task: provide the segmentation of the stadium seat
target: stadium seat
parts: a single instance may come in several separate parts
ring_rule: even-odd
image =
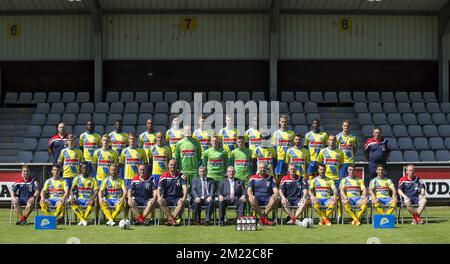
[[[354,107],[356,113],[367,113],[368,111],[367,104],[365,103],[359,102],[355,102]]]
[[[367,102],[365,92],[353,92],[353,98],[354,102],[365,102],[363,103]]]
[[[244,91],[240,91],[238,92],[237,93],[237,99],[238,101],[242,101],[245,102],[250,101],[251,95],[250,97],[250,92]],[[187,101],[191,101],[189,100],[184,100]]]
[[[137,118],[136,114],[124,114],[123,119],[123,125],[134,126],[137,124]]]
[[[414,148],[413,143],[411,139],[412,138],[406,137],[400,137],[402,138],[398,138],[398,146],[400,150],[413,150]]]
[[[81,103],[88,103],[90,100],[90,96],[89,92],[79,92],[77,93],[76,102]]]
[[[445,148],[444,142],[442,138],[440,137],[433,137],[429,138],[429,144],[431,149],[436,150],[444,150]]]
[[[47,94],[44,92],[35,92],[33,98],[33,103],[46,103],[47,101]]]
[[[450,125],[450,114],[447,114],[447,123],[449,123]]]
[[[18,156],[18,160],[19,162],[28,163],[32,161],[33,154],[31,153],[33,152],[27,151],[22,151],[20,152],[19,152]]]
[[[313,120],[317,119],[320,120],[320,114],[318,113],[307,113],[306,119],[307,123],[308,124],[312,124]]]
[[[50,92],[48,93],[47,102],[50,103],[56,103],[61,101],[61,93],[59,92]]]
[[[64,92],[62,96],[61,102],[66,103],[76,102],[75,101],[76,97],[75,92]]]
[[[138,92],[136,92],[135,97],[134,103],[135,102],[142,103],[144,102],[148,102],[148,96],[149,98],[148,92],[142,91]]]
[[[64,113],[65,107],[64,103],[59,102],[57,103],[53,103],[51,104],[50,113],[59,114],[60,114]]]
[[[167,130],[167,127],[164,125],[155,125],[154,127],[154,131],[157,132],[163,132],[163,134],[165,134]]]
[[[208,92],[208,100],[211,101],[220,101],[218,102],[222,101],[222,97],[221,92],[217,91],[212,91]]]
[[[372,137],[374,126],[372,125],[363,125],[362,128],[362,132],[364,137]]]
[[[436,152],[435,159],[438,161],[450,161],[450,152],[447,150],[439,150],[437,151]]]
[[[419,113],[417,116],[417,120],[420,125],[429,125],[433,124],[431,117],[432,116],[428,113]]]
[[[323,100],[322,92],[311,92],[309,93],[310,101],[313,102],[317,103],[321,103],[325,100]]]
[[[128,102],[130,103],[126,103],[125,108],[125,113],[138,113],[139,111],[139,104],[136,102]]]
[[[66,125],[65,128],[65,132],[68,134],[73,134],[73,126],[71,125]],[[76,136],[78,136],[77,134]],[[56,132],[55,133],[56,135]]]
[[[393,133],[395,137],[407,137],[408,135],[407,129],[406,126],[402,125],[395,125],[391,128],[393,128]]]
[[[382,92],[381,94],[381,98],[382,102],[395,102],[395,100],[394,93],[392,92]]]
[[[412,111],[411,107],[409,103],[402,102],[397,104],[397,108],[399,113],[412,113]]]
[[[448,149],[450,149],[450,137],[446,137],[448,138],[445,138],[444,144],[445,142],[445,147]]]
[[[410,113],[406,113],[402,115],[402,119],[404,124],[407,125],[415,125],[417,124],[417,120],[415,114]]]
[[[413,141],[415,149],[418,150],[429,150],[430,148],[427,138],[421,137],[415,137]]]
[[[179,100],[185,101],[189,102],[193,100],[193,97],[191,92],[180,92],[179,95]],[[250,93],[248,92],[238,92],[238,99],[239,97],[239,93],[246,93],[247,96],[248,94],[248,100],[245,101],[249,101],[250,99]]]
[[[347,91],[342,91],[344,92],[339,92],[339,102],[342,103],[352,103],[354,102],[352,98],[351,92]]]
[[[79,103],[75,102],[70,102],[72,103],[67,103],[66,106],[65,113],[78,114],[79,110]]]
[[[306,124],[306,122],[305,117],[303,113],[293,113],[292,116],[291,121],[293,125],[302,125]]]
[[[391,153],[390,157],[390,161],[393,162],[402,162],[403,160],[403,156],[401,151],[399,151],[393,150]]]
[[[123,113],[124,111],[124,106],[122,102],[113,102],[115,103],[111,103],[109,113]]]
[[[327,103],[338,103],[338,99],[337,94],[336,92],[325,92],[324,95],[324,102]]]
[[[114,125],[114,123],[118,120],[122,120],[122,115],[117,113],[112,113],[108,115],[107,124],[108,125]]]
[[[235,92],[231,91],[226,91],[224,92],[223,93],[223,101],[234,101],[232,102],[236,101],[236,97]]]
[[[178,97],[177,92],[169,91],[164,93],[164,101],[170,103],[174,102],[178,100]]]
[[[40,137],[42,130],[41,126],[30,125],[32,126],[28,126],[27,132],[26,136],[28,137],[32,137],[36,138]]]
[[[45,124],[46,118],[46,114],[35,114],[32,116],[31,125],[41,125],[41,126]]]
[[[427,103],[426,106],[428,112],[431,113],[440,113],[441,111],[439,104],[434,102],[430,102],[432,103]]]
[[[83,125],[88,124],[86,123],[92,119],[90,118],[92,118],[90,113],[80,113],[79,115],[78,113],[77,120],[76,124],[79,125]],[[105,118],[105,123],[106,121],[106,116]],[[95,121],[93,122],[97,124]],[[96,114],[100,115],[99,113]],[[101,114],[104,115],[106,114]]]
[[[304,112],[303,106],[302,103],[298,102],[291,102],[289,105],[289,111],[292,113],[300,113]]]
[[[47,118],[46,125],[54,125],[56,126],[60,121],[61,123],[61,115],[59,114],[54,114],[50,113],[52,114],[48,114]]]
[[[4,103],[7,104],[14,104],[18,101],[19,95],[17,92],[7,92],[5,95]]]
[[[138,125],[142,125],[146,124],[147,120],[149,119],[153,119],[153,115],[149,113],[141,113],[138,118]]]
[[[446,119],[445,114],[441,113],[433,113],[432,116],[432,120],[435,125],[442,125],[447,124],[447,123]]]
[[[381,100],[380,101],[380,96],[378,92],[368,92],[367,95],[367,99],[369,103],[372,102],[380,102]]]
[[[421,161],[435,161],[435,156],[433,151],[425,150],[419,152],[419,156]]]
[[[50,105],[47,103],[38,103],[36,108],[35,113],[40,114],[47,114],[50,110]]]
[[[84,125],[77,125],[74,127],[74,131],[75,135],[79,135],[78,136],[85,132],[86,130],[86,126]]]
[[[374,113],[372,119],[374,124],[377,125],[384,125],[388,124],[386,116],[384,113]]]
[[[289,110],[288,103],[286,102],[279,102],[279,113],[282,114],[289,114]]]
[[[169,113],[169,107],[168,103],[164,102],[157,102],[155,105],[155,110],[154,108],[155,113]]]
[[[395,113],[399,112],[397,110],[396,103],[388,102],[389,103],[384,103],[383,106],[383,111],[386,113]]]
[[[153,120],[155,125],[162,125],[166,126],[169,122],[168,115],[163,113],[159,113],[155,114],[155,115]]]
[[[438,130],[436,126],[434,125],[427,125],[423,126],[423,132],[426,138],[427,137],[435,137],[439,136]]]
[[[65,125],[69,125],[70,126],[75,125],[76,121],[76,115],[74,114],[68,113],[64,113],[66,114],[63,114],[62,118],[62,122],[66,123],[65,124]]]
[[[265,101],[265,97],[264,92],[255,91],[257,92],[252,92],[252,100],[257,102],[260,101]]]
[[[17,101],[17,103],[24,104],[28,104],[32,102],[33,95],[31,94],[33,93],[27,92],[21,92],[19,95],[19,97]]]
[[[388,117],[388,123],[391,125],[402,125],[403,123],[401,116],[399,113],[389,113],[387,119]]]
[[[281,93],[281,102],[294,102],[295,100],[294,96],[294,92],[286,91],[282,92]]]
[[[142,113],[153,113],[154,111],[153,103],[151,102],[143,102],[145,103],[141,103],[139,112]]]
[[[409,126],[408,127],[408,133],[410,137],[423,137],[424,135],[422,129],[423,128],[419,125],[411,125]]]
[[[409,102],[409,100],[408,93],[406,92],[395,92],[395,97],[397,102]]]
[[[412,104],[412,109],[414,113],[423,113],[427,112],[427,110],[424,103],[422,102],[415,102],[413,103]]]
[[[134,100],[134,93],[132,92],[125,91],[127,92],[121,92],[120,102],[125,103],[133,102]]]
[[[297,135],[298,134],[304,135],[309,131],[308,126],[304,125],[297,125],[294,127],[294,131]]]
[[[372,118],[370,114],[371,113],[361,113],[359,114],[358,115],[358,120],[360,125],[371,125],[372,123]],[[308,112],[307,110],[306,112]]]
[[[35,163],[48,163],[49,159],[49,155],[48,151],[37,151],[36,153],[35,151],[32,162]]]
[[[106,100],[105,100],[107,103],[118,102],[120,98],[119,93],[120,92],[107,92],[106,96]]]
[[[43,127],[41,137],[50,137],[50,138],[54,136],[57,132],[57,130],[55,126],[51,125],[47,125]]]
[[[383,109],[381,103],[376,102],[373,102],[369,103],[369,112],[374,113],[383,113]]]
[[[392,131],[391,126],[387,125],[380,125],[379,128],[381,129],[382,133],[383,136],[386,137],[391,137],[393,136],[393,132]]]
[[[417,152],[418,151],[412,150],[406,150],[408,151],[404,151],[403,156],[404,160],[408,162],[415,162],[420,161],[419,156]]]
[[[103,135],[104,133],[104,126],[102,125],[96,125],[95,128],[95,133],[96,131],[99,135]]]
[[[309,98],[308,93],[303,91],[300,91],[295,93],[296,101],[298,102],[305,103],[310,101]]]
[[[440,125],[438,130],[440,135],[440,136],[445,137],[450,137],[450,125]]]
[[[136,133],[136,129],[135,126],[128,126],[124,125],[123,127],[124,128],[122,129],[128,133]]]
[[[139,135],[144,132],[146,131],[146,126],[144,125],[139,125],[137,128],[137,132],[136,130],[137,135]]]
[[[22,143],[21,149],[24,150],[29,151],[33,151],[35,150],[37,146],[37,142],[36,138],[25,138]]]
[[[390,137],[392,138],[388,138],[392,150],[399,150],[398,144],[396,138],[394,137]]]
[[[423,100],[421,92],[410,92],[409,95],[410,102],[423,102]]]
[[[95,112],[98,113],[109,113],[109,105],[108,103],[100,102],[101,103],[96,103],[95,106]]]
[[[94,104],[90,102],[85,102],[87,103],[81,103],[80,112],[81,113],[90,113],[94,112]]]
[[[304,104],[304,108],[305,112],[310,113],[316,113],[318,112],[318,108],[316,103],[310,102],[308,102]]]
[[[450,103],[446,102],[442,103],[441,104],[441,111],[446,114],[449,113],[450,113]]]
[[[434,92],[424,92],[423,95],[423,100],[426,102],[437,102],[437,100],[436,96]]]
[[[50,139],[49,137],[41,137],[38,142],[37,151],[48,151],[48,143]]]

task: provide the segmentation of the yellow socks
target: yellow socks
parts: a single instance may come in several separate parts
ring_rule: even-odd
[[[84,215],[84,219],[87,219],[92,211],[93,211],[93,207],[91,206],[87,206],[87,207],[86,211]]]
[[[107,202],[103,202],[101,205],[102,210],[104,214],[109,221],[113,221],[113,218],[110,211],[109,211]]]
[[[72,205],[72,209],[75,214],[79,219],[81,221],[85,221],[85,218],[82,210],[80,209],[78,205]]]
[[[314,208],[321,217],[322,218],[326,218],[325,214],[324,213],[320,208],[320,205],[318,204],[314,204],[313,208],[314,206]]]
[[[43,214],[47,216],[51,214],[50,213],[48,210],[48,207],[46,203],[40,203],[42,212],[43,212]]]
[[[363,204],[360,209],[358,213],[357,214],[357,218],[360,219],[361,219],[361,217],[367,207],[367,205],[365,204]]]
[[[345,209],[352,218],[354,220],[358,220],[358,218],[351,209],[351,206],[347,204],[345,205],[344,206]]]
[[[379,214],[385,214],[384,210],[380,207],[382,205],[380,203],[376,203],[375,206],[376,209]]]

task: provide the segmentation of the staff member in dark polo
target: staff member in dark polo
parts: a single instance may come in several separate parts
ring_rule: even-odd
[[[381,135],[381,130],[379,127],[375,127],[373,131],[373,138],[369,138],[365,144],[365,149],[364,151],[366,160],[369,162],[369,171],[370,179],[377,177],[376,168],[379,163],[385,167],[386,163],[390,156],[391,152],[391,146],[389,141]]]

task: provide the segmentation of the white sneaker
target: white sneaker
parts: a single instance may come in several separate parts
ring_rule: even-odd
[[[113,220],[110,224],[110,226],[115,226],[116,224]]]
[[[86,220],[82,222],[84,223],[81,225],[86,226],[88,225],[88,222]]]
[[[78,223],[78,227],[79,226],[83,225],[83,222],[85,221],[81,221]]]
[[[287,222],[285,223],[287,224],[291,225],[294,224],[293,220],[291,219]]]
[[[297,219],[295,222],[295,224],[300,226],[301,224],[302,226],[302,221],[301,221]]]
[[[113,225],[111,225],[113,221],[112,222],[111,220],[107,222],[106,225],[111,226]]]

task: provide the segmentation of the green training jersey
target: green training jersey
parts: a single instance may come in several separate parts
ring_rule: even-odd
[[[234,150],[230,153],[230,165],[234,166],[236,172],[235,177],[244,181],[247,182],[250,176],[251,172],[251,159],[252,153],[247,147],[241,148],[243,149],[238,148]]]
[[[214,149],[216,148],[210,147],[203,153],[203,164],[208,167],[207,168],[207,177],[211,178],[217,181],[222,180],[224,177],[227,164],[227,152],[222,148]]]
[[[197,140],[191,137],[186,137],[179,141],[178,141],[175,147],[175,151],[174,158],[177,160],[178,166],[182,174],[186,173],[193,174],[197,173],[198,167],[201,160],[201,152],[202,152],[200,144]]]

